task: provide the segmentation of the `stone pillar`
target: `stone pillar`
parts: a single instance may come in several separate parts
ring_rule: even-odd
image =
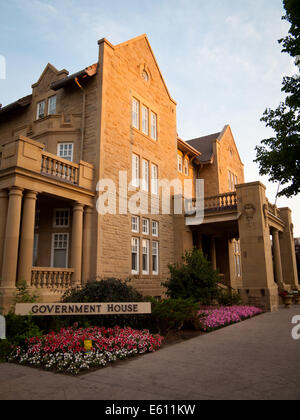
[[[212,235],[210,238],[210,251],[212,266],[214,270],[217,270],[217,266],[216,251],[216,244],[215,239]]]
[[[37,193],[33,191],[28,191],[24,194],[23,205],[23,212],[20,242],[19,262],[18,269],[18,282],[25,281],[30,287],[31,280],[31,276],[33,255],[34,239],[35,217]]]
[[[279,217],[285,222],[285,229],[279,236],[281,255],[283,282],[292,289],[300,289],[297,268],[297,263],[295,249],[295,243],[293,230],[292,215],[292,211],[288,208],[280,208],[280,213]]]
[[[16,283],[16,279],[18,256],[19,237],[20,229],[21,212],[22,198],[23,190],[17,187],[12,187],[9,192],[9,202],[8,207],[6,228],[5,237],[3,257],[2,272],[2,280],[1,287],[6,288],[15,289]]]
[[[71,257],[71,267],[75,270],[73,280],[74,286],[81,286],[82,264],[82,253],[83,231],[83,205],[79,203],[76,203],[73,208],[72,234]]]
[[[0,286],[1,284],[2,270],[3,254],[5,238],[6,222],[7,217],[8,199],[8,194],[6,190],[1,190],[0,193]]]
[[[91,207],[86,207],[84,211],[83,238],[83,254],[82,259],[83,257],[82,264],[82,283],[86,283],[91,280],[91,262],[92,240],[92,219],[93,211]]]
[[[275,276],[277,283],[277,284],[280,289],[284,289],[283,279],[282,270],[281,257],[279,239],[279,234],[278,230],[274,229],[272,232],[273,242],[274,263],[275,271]]]
[[[241,254],[243,274],[242,281],[243,279],[242,297],[245,303],[252,305],[258,306],[266,310],[274,311],[278,309],[279,303],[278,288],[274,281],[273,264],[269,225],[264,213],[264,209],[267,202],[265,191],[265,186],[259,182],[252,182],[254,183],[241,184],[236,187],[237,191],[237,195],[238,211],[240,215],[238,222],[241,247]]]

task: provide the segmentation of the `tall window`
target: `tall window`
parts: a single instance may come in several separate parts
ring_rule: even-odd
[[[37,266],[38,254],[38,246],[39,234],[35,233],[34,235],[34,239],[33,254],[33,260],[32,264],[34,267]]]
[[[149,163],[148,161],[143,159],[142,164],[142,189],[147,192],[149,191]]]
[[[132,154],[132,186],[138,188],[140,185],[140,159],[138,155]]]
[[[152,164],[151,169],[151,190],[152,194],[157,195],[158,195],[158,166],[154,164]]]
[[[142,219],[142,233],[145,235],[149,235],[149,219]]]
[[[152,139],[157,140],[157,115],[155,113],[151,112],[151,135]]]
[[[132,102],[132,126],[137,129],[141,128],[140,127],[139,120],[139,101],[138,101],[135,99],[133,99]]]
[[[238,183],[238,179],[236,175],[235,175],[230,171],[228,171],[228,179],[229,189],[230,191],[234,191],[236,186]]]
[[[56,114],[56,97],[57,99],[56,95],[53,96],[48,99],[48,115],[52,115]]]
[[[42,101],[37,104],[37,119],[40,119],[45,117],[45,100]]]
[[[184,173],[187,177],[189,174],[189,163],[188,159],[184,159]]]
[[[132,216],[132,232],[135,233],[139,233],[139,220],[140,220],[138,216]]]
[[[58,144],[58,156],[71,162],[73,162],[73,159],[74,147],[73,143],[62,143]]]
[[[241,258],[241,254],[240,241],[238,240],[234,240],[233,243],[234,251],[235,269],[235,273],[237,277],[241,277],[242,275]]]
[[[54,235],[53,233],[52,246],[52,262],[51,266],[55,268],[67,268],[68,266],[68,255],[69,239],[69,235],[67,234],[55,233]]]
[[[147,135],[149,134],[149,109],[147,107],[143,106],[142,107],[142,132]]]
[[[139,273],[139,239],[137,238],[132,238],[132,274],[136,274],[135,275]]]
[[[150,241],[145,239],[143,239],[142,242],[142,270],[144,275],[149,274],[149,265],[150,247]]]
[[[156,221],[152,221],[152,236],[154,237],[158,237],[159,235],[159,223]]]
[[[178,172],[182,173],[183,171],[183,160],[182,156],[178,155]]]
[[[159,271],[159,242],[155,241],[153,241],[152,244],[152,272],[154,275],[158,275]]]

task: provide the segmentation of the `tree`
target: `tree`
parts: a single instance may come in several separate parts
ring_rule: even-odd
[[[300,75],[298,74],[292,77],[284,77],[282,91],[287,94],[285,101],[281,103],[276,110],[266,109],[261,121],[265,122],[267,127],[273,128],[276,136],[262,140],[261,145],[256,147],[257,156],[255,162],[259,164],[260,168],[260,175],[268,175],[271,182],[279,182],[284,187],[278,195],[289,197],[296,195],[300,192],[300,83]],[[288,21],[291,25],[288,36],[278,41],[283,47],[282,52],[288,53],[295,61],[299,68],[298,73],[300,73],[300,4],[299,0],[284,0],[283,4],[287,14],[282,18]]]

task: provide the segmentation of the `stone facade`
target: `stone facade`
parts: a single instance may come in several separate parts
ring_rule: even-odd
[[[244,184],[244,169],[230,127],[226,126],[219,134],[186,142],[177,137],[176,105],[167,88],[147,37],[143,35],[115,47],[106,38],[99,41],[99,54],[97,63],[73,75],[64,70],[60,71],[48,64],[38,81],[32,87],[32,94],[0,110],[0,252],[1,304],[7,311],[18,281],[25,280],[29,286],[39,291],[41,301],[58,301],[65,290],[73,285],[79,286],[95,278],[117,277],[124,280],[130,278],[133,285],[144,294],[160,297],[165,295],[161,284],[169,275],[168,265],[180,261],[185,250],[200,247],[211,260],[213,267],[220,271],[221,281],[229,287],[239,290],[245,301],[273,310],[278,307],[278,287],[298,288],[292,242],[291,215],[288,209],[278,210],[267,201],[262,184]],[[203,224],[190,226],[188,222],[194,216],[174,214],[176,191],[172,189],[169,215],[162,210],[162,190],[155,184],[160,180],[184,184],[187,179],[191,184],[190,199],[196,196],[196,179],[205,179],[205,216]],[[98,206],[103,193],[98,180],[109,180],[114,183],[116,194],[116,214],[101,212]],[[126,195],[131,204],[148,199],[145,214],[131,213],[118,201]],[[126,187],[136,182],[135,175],[142,179],[136,187],[124,188],[119,172],[126,174]],[[274,282],[270,233],[273,234],[275,278]],[[150,211],[153,203],[159,203],[157,212]],[[113,195],[109,189],[107,197],[109,203]],[[261,260],[258,273],[257,258]]]

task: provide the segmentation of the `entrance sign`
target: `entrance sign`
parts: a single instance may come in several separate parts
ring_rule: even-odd
[[[17,304],[15,311],[16,315],[27,316],[27,315],[40,316],[66,316],[73,315],[77,316],[96,315],[122,315],[145,314],[151,314],[151,302],[141,302],[139,303],[58,303],[30,304]]]

